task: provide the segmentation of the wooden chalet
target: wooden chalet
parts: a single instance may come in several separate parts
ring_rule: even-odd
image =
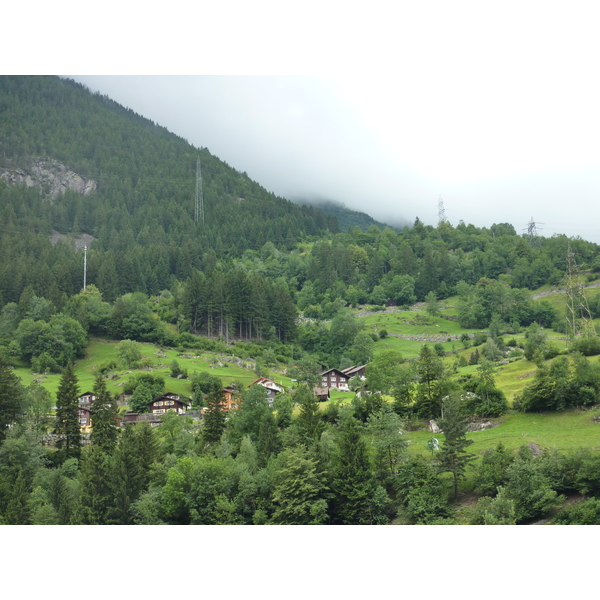
[[[179,414],[185,413],[191,405],[184,397],[178,395],[170,392],[168,392],[154,399],[149,404],[149,409],[152,414],[163,414],[169,411],[177,412]]]
[[[334,388],[343,391],[349,391],[348,385],[349,377],[343,371],[333,368],[326,371],[321,374],[321,387],[325,387],[329,389]]]
[[[234,410],[238,408],[239,402],[238,394],[236,389],[230,386],[225,386],[222,391],[224,401],[223,402],[223,409],[226,411]]]
[[[272,406],[276,394],[284,391],[284,388],[275,382],[265,377],[261,377],[247,386],[250,387],[253,385],[259,385],[263,386],[266,390],[266,395],[269,405]]]
[[[319,401],[326,401],[330,399],[330,393],[329,388],[326,387],[322,388],[315,387],[314,389],[313,387],[313,393]]]
[[[222,409],[227,412],[237,409],[239,405],[241,399],[237,390],[237,389],[231,386],[226,386],[222,388]],[[207,405],[210,396],[204,395],[204,400]],[[203,414],[207,407],[204,407],[201,411]]]

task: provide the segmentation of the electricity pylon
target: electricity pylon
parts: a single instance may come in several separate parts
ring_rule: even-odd
[[[447,222],[446,219],[444,206],[443,201],[441,196],[440,194],[438,201],[438,227],[442,223]]]
[[[528,223],[527,230],[528,237],[531,245],[535,247],[538,243],[537,229],[536,225],[543,225],[544,223],[536,223],[531,216],[531,221]]]

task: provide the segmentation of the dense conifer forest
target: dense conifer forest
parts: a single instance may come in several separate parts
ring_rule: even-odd
[[[558,450],[550,439],[544,445],[501,435],[482,448],[474,431],[534,415],[585,415],[600,422],[600,342],[597,329],[600,316],[600,247],[581,238],[521,236],[508,222],[479,227],[464,222],[426,225],[416,216],[402,229],[376,224],[366,215],[338,207],[319,209],[277,197],[203,148],[196,148],[159,125],[72,81],[53,77],[0,77],[0,444],[0,521],[6,524],[522,524],[544,519],[558,523],[600,523],[600,457],[592,444],[576,441]],[[165,412],[156,428],[147,421],[121,426],[126,414],[150,415],[149,402],[173,390],[190,401],[188,413]],[[319,403],[316,393],[327,370],[362,366],[366,375],[350,379],[349,389]],[[79,395],[93,390],[91,434],[81,430]],[[204,218],[195,222],[196,159],[201,158]],[[259,376],[278,380],[282,389],[271,402],[260,385],[251,385]],[[226,406],[225,388],[235,399],[235,407]]]

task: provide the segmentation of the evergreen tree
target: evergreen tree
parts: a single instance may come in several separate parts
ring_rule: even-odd
[[[54,469],[50,478],[48,492],[48,497],[56,513],[58,524],[65,525],[69,524],[72,511],[72,494],[68,484],[67,479],[59,469]]]
[[[443,376],[443,364],[440,358],[432,351],[428,345],[424,344],[417,360],[417,370],[419,380],[417,394],[417,410],[419,415],[423,418],[430,419],[436,418],[440,415],[441,401],[441,387],[440,382]]]
[[[140,450],[139,437],[135,433],[133,425],[127,425],[124,430],[111,460],[110,483],[113,496],[113,506],[109,512],[111,520],[119,524],[133,524],[133,517],[131,510],[132,504],[136,501],[143,490],[144,482],[144,473]]]
[[[450,398],[444,403],[443,416],[439,422],[440,427],[444,433],[445,438],[439,453],[439,472],[451,472],[453,476],[455,497],[458,497],[458,481],[466,477],[465,473],[467,465],[476,457],[467,453],[466,448],[474,442],[466,438],[467,423],[460,401]]]
[[[59,436],[56,446],[64,459],[75,458],[79,458],[82,443],[79,422],[79,404],[78,400],[79,392],[78,381],[73,369],[73,365],[70,362],[65,369],[61,378],[57,392],[55,425],[54,429],[54,433]]]
[[[218,382],[211,382],[211,390],[208,396],[208,404],[207,409],[204,414],[202,435],[204,443],[213,444],[218,443],[225,428],[225,413],[223,403],[223,397],[221,381],[219,379]]]
[[[332,517],[335,522],[343,524],[369,524],[371,520],[370,514],[371,502],[375,489],[375,485],[368,458],[366,445],[362,437],[359,422],[351,416],[341,427],[341,438],[337,463],[333,473],[333,481],[332,485],[335,496],[332,508]]]
[[[24,411],[23,402],[24,397],[22,387],[18,378],[12,371],[6,362],[0,356],[0,442],[5,439],[8,427],[19,420]]]
[[[502,442],[499,442],[494,450],[490,448],[486,449],[481,460],[476,469],[473,479],[473,488],[476,493],[488,496],[494,496],[497,492],[498,487],[504,485],[507,481],[507,476],[508,468],[513,460],[513,456],[507,452]]]
[[[259,456],[259,462],[265,467],[270,457],[281,451],[282,444],[280,438],[279,432],[273,412],[270,410],[263,415],[261,420],[257,445],[257,449]]]
[[[81,468],[79,474],[80,491],[71,521],[72,524],[96,525],[101,524],[107,524],[109,511],[111,508],[113,496],[110,484],[111,482],[109,458],[98,445],[90,445],[83,450]]]
[[[273,502],[275,509],[273,516],[273,524],[299,524],[303,525],[316,524],[323,524],[327,519],[327,502],[325,496],[326,488],[317,470],[316,461],[309,457],[306,449],[303,445],[283,451],[281,458],[281,466],[275,476],[275,485],[273,491]]]
[[[306,385],[301,385],[296,392],[294,399],[300,406],[300,413],[293,423],[296,428],[303,443],[309,447],[319,439],[325,427],[325,425],[320,415],[319,404],[311,389]]]
[[[448,495],[443,482],[433,466],[421,456],[409,456],[407,460],[399,466],[398,475],[394,483],[397,495],[410,522],[416,524],[430,524],[438,522],[446,522],[451,515],[451,511],[448,502]]]
[[[398,415],[394,412],[387,402],[386,404],[380,411],[372,413],[368,418],[367,425],[367,429],[373,437],[373,444],[375,448],[375,460],[379,476],[384,481],[389,478],[393,478],[396,474],[399,463],[406,451],[407,443],[402,437],[403,432],[402,427],[402,423]]]
[[[137,438],[139,457],[139,463],[142,475],[142,486],[147,489],[150,479],[151,465],[159,459],[160,445],[153,428],[147,421],[136,425],[134,432]]]
[[[28,504],[29,492],[27,485],[26,479],[23,473],[19,473],[14,486],[10,499],[6,508],[5,517],[6,524],[15,525],[24,525],[29,524],[30,512]]]
[[[114,399],[106,387],[105,380],[100,372],[95,379],[93,390],[95,399],[91,406],[92,420],[92,430],[90,436],[90,440],[93,444],[98,446],[105,452],[110,454],[115,446],[119,432],[117,423],[118,413],[117,405]]]

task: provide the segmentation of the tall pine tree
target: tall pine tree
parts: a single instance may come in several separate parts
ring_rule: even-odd
[[[225,415],[223,403],[222,387],[221,380],[217,378],[217,381],[211,382],[211,390],[208,395],[208,407],[204,415],[204,420],[202,434],[204,443],[213,444],[218,443],[225,428]]]
[[[64,460],[71,458],[78,458],[80,455],[82,442],[79,421],[79,404],[78,400],[79,392],[78,381],[75,375],[72,364],[68,364],[64,371],[60,381],[57,393],[55,426],[54,433],[59,436],[56,445]]]
[[[143,490],[144,482],[144,475],[142,463],[140,459],[140,448],[139,439],[134,430],[135,425],[127,425],[116,448],[111,460],[111,469],[110,473],[113,498],[113,506],[109,513],[111,520],[119,524],[133,524],[131,509],[132,504],[136,501]]]
[[[109,458],[99,446],[91,445],[86,447],[82,453],[82,462],[78,477],[80,485],[80,490],[71,521],[72,524],[87,524],[92,525],[107,524],[109,512],[112,507],[113,494],[111,488],[110,467]]]
[[[91,410],[92,414],[92,430],[90,437],[91,443],[98,446],[105,452],[110,454],[114,448],[118,437],[118,427],[117,423],[118,413],[117,405],[114,399],[106,387],[102,374],[99,373],[96,377],[93,389],[95,399],[92,404]]]
[[[369,524],[371,520],[371,502],[375,489],[375,484],[368,457],[366,445],[362,437],[360,423],[352,416],[344,422],[341,428],[341,438],[337,463],[333,473],[333,490],[335,494],[333,505],[333,517],[335,522],[342,524]]]
[[[453,476],[455,499],[458,494],[458,481],[466,477],[465,472],[469,463],[475,459],[474,455],[467,453],[467,447],[474,442],[466,438],[467,422],[460,401],[450,398],[444,403],[443,412],[443,417],[438,423],[445,436],[439,455],[439,472],[451,472]]]
[[[23,391],[18,378],[12,371],[8,364],[0,357],[0,442],[4,439],[6,435],[8,426],[18,420],[24,410],[23,403]]]

